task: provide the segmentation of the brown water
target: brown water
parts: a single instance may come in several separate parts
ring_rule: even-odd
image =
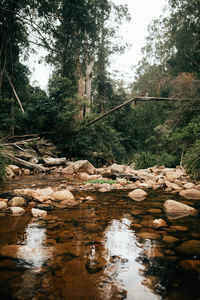
[[[163,202],[167,199],[180,199],[175,195],[167,194],[161,191],[150,194],[146,201],[136,202],[127,198],[127,191],[113,191],[105,193],[78,190],[74,192],[76,199],[90,195],[95,199],[89,202],[84,202],[78,207],[72,209],[56,210],[49,212],[45,220],[33,219],[29,213],[19,217],[4,215],[0,216],[0,299],[21,299],[25,300],[48,299],[67,299],[71,300],[86,299],[104,299],[155,300],[160,299],[171,300],[200,299],[199,286],[200,277],[198,273],[184,271],[180,266],[180,261],[184,259],[197,259],[199,258],[179,254],[176,249],[178,245],[187,240],[200,240],[199,217],[195,216],[172,220],[167,219],[162,210]],[[57,176],[51,176],[43,175],[33,179],[25,179],[11,182],[4,187],[0,187],[1,193],[17,187],[29,187],[34,184],[41,187],[58,184],[64,179]],[[151,221],[157,218],[164,218],[169,226],[161,229],[151,228]],[[162,240],[166,234],[177,238],[174,243],[167,243]],[[175,231],[173,225],[188,227],[183,231]],[[150,233],[149,238],[142,238],[140,233]],[[189,202],[192,206],[198,208],[199,202]],[[152,208],[157,209],[152,212],[147,211]]]

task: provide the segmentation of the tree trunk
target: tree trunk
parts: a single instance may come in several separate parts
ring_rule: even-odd
[[[88,116],[90,114],[91,100],[91,94],[92,78],[92,73],[94,64],[94,60],[93,60],[87,65],[86,72],[85,86],[86,88],[86,101],[87,99],[86,105],[86,109],[85,116]]]

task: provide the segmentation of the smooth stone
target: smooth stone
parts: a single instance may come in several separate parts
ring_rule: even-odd
[[[88,196],[84,199],[88,201],[93,201],[95,199],[93,197],[89,196]]]
[[[34,218],[35,217],[43,217],[47,215],[47,212],[45,210],[41,210],[36,208],[32,208],[31,211],[31,212]]]
[[[197,256],[200,256],[200,240],[191,240],[187,241],[183,243],[175,249],[179,252],[187,255]]]
[[[179,241],[179,239],[175,237],[171,236],[169,236],[165,235],[164,237],[163,235],[163,241],[167,243],[174,243]]]
[[[178,226],[173,225],[175,226],[170,226],[167,230],[171,232],[183,231],[187,231],[188,229],[188,228],[184,226],[180,226],[176,225]]]
[[[192,183],[187,183],[182,187],[186,189],[191,189],[195,188],[195,185]]]
[[[71,207],[76,206],[80,203],[74,200],[64,200],[60,202],[60,205],[67,207]]]
[[[89,161],[85,160],[81,160],[74,162],[73,165],[74,172],[78,173],[82,172],[89,173],[87,174],[92,175],[96,173],[96,169],[95,168]]]
[[[167,227],[168,226],[165,220],[163,219],[155,219],[152,223],[152,224],[154,228]]]
[[[23,171],[24,175],[30,175],[31,171],[28,169],[24,169]]]
[[[68,190],[60,190],[62,191],[57,191],[51,194],[51,196],[52,200],[57,201],[71,200],[75,200],[75,199],[72,193]]]
[[[0,201],[0,210],[2,210],[6,208],[7,208],[7,203],[3,201]]]
[[[26,212],[25,211],[23,208],[19,207],[10,207],[8,208],[10,212],[14,215],[20,215]]]
[[[156,209],[153,208],[148,210],[146,210],[150,213],[155,214],[161,213],[163,212],[159,209],[157,209],[155,208]]]
[[[156,233],[148,232],[142,232],[138,234],[139,237],[143,239],[154,239],[152,240],[156,239],[159,239],[160,237],[160,235]]]
[[[89,178],[90,177],[88,173],[83,172],[82,174],[81,172],[79,176],[81,180],[87,181]]]
[[[146,192],[141,189],[137,189],[133,191],[129,193],[128,192],[128,196],[133,200],[137,201],[141,201],[145,199],[148,195]]]
[[[174,219],[179,218],[190,215],[195,214],[197,212],[196,209],[192,208],[192,207],[176,201],[172,200],[166,200],[164,204],[164,207],[166,214],[169,219]]]
[[[181,196],[187,199],[189,199],[200,200],[200,190],[194,189],[188,189],[184,190],[179,193],[180,195]]]
[[[25,201],[23,197],[14,197],[9,201],[9,205],[12,206],[24,206],[25,205]]]

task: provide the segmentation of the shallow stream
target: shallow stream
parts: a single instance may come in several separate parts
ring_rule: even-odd
[[[196,260],[200,258],[194,255],[181,253],[176,249],[182,243],[189,240],[200,240],[199,215],[175,219],[169,219],[164,215],[163,204],[166,199],[174,199],[199,209],[199,201],[186,201],[174,194],[170,194],[163,191],[150,192],[148,198],[140,203],[127,198],[128,190],[117,190],[104,193],[96,191],[86,191],[76,188],[77,182],[67,182],[74,187],[73,193],[78,201],[81,197],[92,196],[94,201],[84,201],[77,207],[69,209],[56,209],[48,212],[47,218],[41,219],[32,218],[30,212],[20,216],[0,215],[0,299],[4,300],[8,299],[39,300],[51,299],[84,300],[105,299],[154,300],[158,299],[173,300],[195,300],[200,299],[200,271],[187,270],[180,265],[183,260]],[[0,193],[5,193],[16,188],[58,186],[64,178],[54,175],[41,175],[37,177],[25,177],[0,186]],[[155,229],[151,225],[153,219],[163,218],[167,223],[167,227]],[[170,236],[175,238],[167,241],[166,236]]]

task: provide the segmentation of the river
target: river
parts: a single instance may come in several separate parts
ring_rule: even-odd
[[[0,218],[0,295],[2,300],[10,299],[35,300],[55,299],[80,300],[120,299],[137,300],[195,300],[200,299],[199,285],[200,277],[200,270],[188,269],[183,266],[182,262],[186,260],[196,261],[200,257],[190,254],[182,253],[176,249],[181,243],[191,240],[200,240],[199,215],[175,219],[168,219],[163,210],[163,204],[166,199],[182,200],[175,194],[170,194],[161,190],[150,193],[147,199],[141,202],[133,201],[127,197],[127,191],[121,190],[115,190],[104,193],[90,190],[86,191],[78,188],[78,183],[72,179],[67,183],[74,188],[73,194],[77,200],[90,195],[94,201],[83,201],[79,206],[69,209],[56,209],[49,211],[47,216],[41,219],[33,218],[29,212],[21,216],[13,216],[1,213]],[[64,179],[58,175],[39,175],[37,176],[26,176],[0,185],[0,194],[12,191],[15,188],[58,186]],[[166,227],[156,229],[152,227],[152,220],[163,218],[168,223]],[[190,201],[193,207],[199,208],[199,201]],[[189,204],[189,200],[184,202]]]

